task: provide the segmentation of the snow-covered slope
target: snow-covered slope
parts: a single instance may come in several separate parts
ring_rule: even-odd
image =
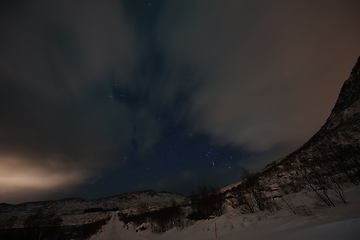
[[[243,214],[235,209],[221,216],[206,220],[202,220],[197,222],[193,225],[183,229],[172,229],[162,234],[155,234],[148,231],[142,231],[128,230],[119,222],[118,218],[114,215],[111,221],[104,227],[102,232],[92,237],[91,240],[110,240],[114,239],[141,240],[147,239],[156,240],[207,240],[213,239],[226,240],[251,239],[258,240],[262,239],[271,240],[299,239],[316,240],[320,239],[333,240],[356,240],[360,239],[360,186],[349,185],[346,191],[348,202],[335,208],[319,208],[312,205],[312,198],[309,197],[310,192],[305,189],[300,192],[290,195],[296,206],[297,202],[308,205],[311,212],[311,215],[301,214],[294,215],[289,209],[285,208],[279,211],[272,213],[266,211],[249,214]]]
[[[148,239],[139,235],[134,232],[126,230],[121,224],[119,220],[118,216],[114,211],[110,220],[107,224],[98,235],[94,235],[90,240],[144,240]]]

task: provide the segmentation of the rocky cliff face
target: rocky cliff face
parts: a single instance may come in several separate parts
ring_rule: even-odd
[[[293,182],[301,182],[302,176],[298,175],[302,171],[312,172],[316,167],[321,174],[336,175],[345,181],[349,180],[359,184],[360,174],[360,74],[360,56],[349,77],[344,84],[331,114],[322,128],[308,141],[299,149],[282,159],[269,164],[266,168],[259,173],[260,179],[265,179],[272,184],[285,184]]]

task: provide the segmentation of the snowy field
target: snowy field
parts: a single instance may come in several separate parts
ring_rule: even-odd
[[[226,240],[253,239],[280,240],[287,239],[296,240],[300,239],[313,240],[360,240],[360,186],[349,188],[346,193],[348,204],[340,204],[339,202],[335,208],[323,207],[313,207],[313,200],[308,192],[304,191],[290,197],[296,206],[300,202],[310,207],[312,212],[310,216],[304,214],[296,215],[286,208],[273,213],[267,212],[259,212],[251,214],[241,214],[235,209],[219,217],[213,219],[200,221],[189,227],[181,230],[175,229],[170,230],[162,234],[155,234],[145,231],[138,233],[132,230],[127,230],[123,228],[122,224],[119,220],[116,213],[113,213],[112,218],[100,234],[92,237],[91,240],[142,240],[146,239],[155,240],[204,240],[213,239]]]

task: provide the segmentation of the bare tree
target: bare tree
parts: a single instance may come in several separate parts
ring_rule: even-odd
[[[244,181],[244,182],[241,189],[239,189],[238,198],[239,204],[242,203],[250,210],[250,212],[254,211],[251,201],[253,201],[255,206],[261,211],[265,210],[266,206],[271,206],[268,203],[269,198],[266,197],[264,193],[264,188],[260,182],[259,179],[259,174],[250,174],[250,173],[246,168],[242,167],[241,170],[241,177]],[[247,196],[246,197],[244,193],[241,193],[241,191],[249,192],[252,197]]]
[[[338,197],[342,202],[346,204],[347,203],[345,198],[344,191],[342,183],[338,182],[333,175],[332,177],[331,175],[329,183],[329,188],[333,190],[336,197]]]
[[[54,213],[44,213],[40,208],[36,213],[30,216],[24,220],[23,224],[26,229],[27,227],[27,234],[26,232],[27,239],[57,239],[57,238],[61,233],[58,232],[60,226],[63,220]]]
[[[245,192],[238,192],[238,197],[237,195],[238,203],[237,205],[243,209],[245,213],[254,213],[255,211],[255,206],[254,202],[251,198],[251,196],[246,196]]]
[[[330,207],[332,206],[335,207],[334,203],[331,199],[328,192],[328,188],[326,185],[326,181],[325,181],[323,176],[317,171],[316,167],[312,166],[314,167],[310,168],[312,170],[309,174],[306,170],[300,171],[301,175],[302,175],[303,179],[321,202]]]
[[[192,194],[190,198],[193,210],[193,213],[188,216],[191,219],[196,220],[203,219],[207,218],[212,215],[216,215],[218,216],[222,214],[223,208],[223,204],[225,200],[224,194],[219,192],[217,188],[206,186],[199,186],[196,191],[192,191]]]
[[[285,205],[285,207],[292,211],[295,215],[296,213],[297,215],[296,208],[293,203],[289,195],[285,196],[281,198],[282,201]]]
[[[39,228],[56,227],[60,226],[63,220],[54,213],[45,213],[41,210],[38,210],[36,213],[30,216],[24,220],[23,224],[25,228]]]

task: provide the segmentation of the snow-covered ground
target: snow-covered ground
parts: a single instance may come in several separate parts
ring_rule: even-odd
[[[129,231],[122,227],[122,223],[119,221],[118,216],[115,211],[114,213],[113,211],[112,217],[108,223],[104,226],[99,234],[92,237],[91,236],[91,240],[145,240],[148,238],[145,238],[135,233],[136,232]]]
[[[199,221],[190,227],[181,230],[177,229],[173,229],[161,234],[155,234],[145,231],[137,233],[131,230],[126,230],[119,221],[117,216],[114,212],[112,218],[100,234],[91,238],[91,240],[110,240],[114,239],[125,240],[142,240],[146,239],[155,240],[204,240],[215,239],[224,240],[252,239],[257,240],[263,239],[270,240],[277,240],[288,239],[295,240],[300,239],[313,240],[317,239],[336,240],[360,240],[360,186],[349,188],[346,193],[348,204],[340,204],[339,202],[335,208],[314,208],[308,192],[304,191],[291,196],[295,206],[300,202],[310,207],[312,212],[311,216],[303,215],[296,215],[286,208],[273,213],[267,212],[259,212],[251,214],[242,214],[237,210],[231,211],[219,217],[208,220]],[[215,234],[215,224],[217,229]]]

